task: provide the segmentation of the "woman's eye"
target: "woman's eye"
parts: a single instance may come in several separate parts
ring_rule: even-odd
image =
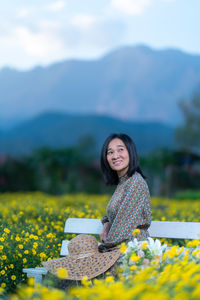
[[[111,151],[107,152],[107,155],[112,155],[112,153],[114,152]]]
[[[123,151],[123,148],[120,148],[119,150],[120,152]]]

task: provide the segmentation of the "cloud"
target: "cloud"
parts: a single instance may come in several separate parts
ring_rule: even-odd
[[[56,38],[57,37],[51,35],[51,33],[45,32],[33,32],[29,29],[27,27],[21,26],[17,26],[14,31],[17,42],[18,40],[18,45],[22,48],[27,55],[45,58],[46,55],[53,54],[62,50],[62,45],[61,41]]]
[[[85,14],[81,13],[83,14],[78,14],[74,15],[71,19],[71,24],[81,30],[83,29],[85,30],[90,29],[92,25],[96,22],[96,18],[93,16],[89,14]]]
[[[61,11],[66,5],[66,1],[62,0],[56,2],[52,2],[52,3],[47,5],[46,8],[47,10],[55,12]]]
[[[18,26],[13,29],[5,35],[0,36],[0,66],[4,65],[11,65],[20,69],[26,69],[31,67],[35,65],[41,65],[49,64],[50,62],[64,58],[67,54],[67,48],[62,39],[58,38],[55,30],[49,30],[49,26],[47,27],[43,25],[39,30],[35,31],[25,26]],[[51,28],[53,29],[56,27],[52,23]]]
[[[17,14],[17,18],[22,19],[20,18],[25,18],[31,15],[32,13],[32,9],[25,8],[21,8],[21,10],[20,8]]]
[[[122,13],[130,15],[138,15],[142,14],[147,7],[152,3],[152,0],[111,0],[111,9],[114,9]]]

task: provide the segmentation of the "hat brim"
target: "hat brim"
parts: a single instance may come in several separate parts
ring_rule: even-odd
[[[67,276],[61,279],[76,280],[82,280],[85,275],[89,280],[96,277],[101,274],[108,270],[117,260],[120,256],[120,252],[117,248],[110,251],[104,253],[98,252],[91,256],[82,258],[75,259],[71,256],[68,256],[61,258],[50,260],[42,263],[45,268],[54,275],[58,276],[58,269],[65,269],[67,272]]]

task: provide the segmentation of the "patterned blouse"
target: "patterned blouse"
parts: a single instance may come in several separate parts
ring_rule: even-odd
[[[121,177],[114,193],[108,204],[107,209],[107,215],[101,219],[102,224],[109,222],[111,226],[109,231],[107,237],[101,245],[100,250],[104,248],[109,248],[121,243],[121,242],[130,240],[134,237],[132,233],[134,229],[138,228],[140,229],[140,233],[137,237],[138,240],[145,240],[149,235],[147,230],[150,225],[151,221],[151,217],[150,196],[148,187],[146,182],[141,175],[137,171],[130,177],[127,175]]]

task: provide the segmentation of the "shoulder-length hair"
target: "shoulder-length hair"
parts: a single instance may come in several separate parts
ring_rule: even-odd
[[[146,178],[142,172],[139,161],[137,153],[136,147],[133,141],[128,135],[121,133],[118,134],[116,133],[109,135],[105,141],[102,147],[101,154],[100,162],[101,168],[105,182],[108,185],[117,185],[119,182],[119,178],[116,171],[112,170],[107,160],[107,152],[109,143],[114,139],[117,138],[121,139],[124,143],[128,151],[129,155],[129,168],[127,173],[128,177],[131,177],[136,171],[141,174],[142,178]]]

